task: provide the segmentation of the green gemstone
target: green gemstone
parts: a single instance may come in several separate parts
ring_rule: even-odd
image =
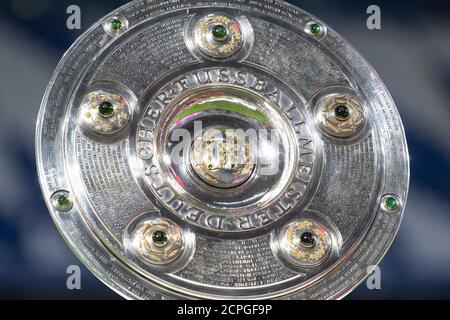
[[[217,40],[219,40],[221,41],[227,38],[228,34],[228,32],[225,26],[221,25],[217,25],[213,27],[212,32],[213,37]]]
[[[385,204],[386,208],[391,209],[389,210],[394,210],[398,208],[398,202],[396,198],[392,197],[388,197],[385,201]]]
[[[152,239],[155,244],[160,245],[164,245],[166,244],[168,239],[167,236],[166,232],[162,231],[155,231],[152,236]]]
[[[334,112],[335,110],[335,115],[337,119],[342,120],[346,120],[348,119],[350,115],[350,111],[348,107],[344,105],[338,105],[340,106],[336,106]]]
[[[317,35],[321,33],[322,32],[322,28],[319,24],[315,23],[314,23],[310,25],[310,31],[313,35]]]
[[[113,19],[115,20],[112,20],[110,24],[112,29],[115,31],[120,31],[122,29],[123,25],[122,21],[118,19]]]
[[[111,117],[114,113],[114,109],[113,105],[109,102],[108,102],[104,101],[106,102],[101,102],[98,107],[98,110],[101,116],[106,117]]]
[[[301,244],[305,247],[310,248],[314,247],[316,243],[316,240],[314,236],[311,232],[303,232],[300,237]]]
[[[60,195],[59,197],[58,195],[57,201],[58,205],[62,208],[66,208],[69,207],[70,204],[70,200],[68,196],[66,195]]]

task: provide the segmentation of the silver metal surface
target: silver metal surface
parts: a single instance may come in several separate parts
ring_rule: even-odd
[[[57,68],[43,100],[38,120],[36,142],[38,171],[43,193],[54,221],[68,244],[85,265],[102,281],[122,296],[131,299],[341,299],[368,276],[367,269],[379,262],[394,239],[402,219],[409,183],[409,161],[404,131],[395,104],[375,71],[347,42],[322,22],[302,10],[280,1],[200,1],[182,0],[173,2],[135,1],[115,11],[90,28],[68,51]]]

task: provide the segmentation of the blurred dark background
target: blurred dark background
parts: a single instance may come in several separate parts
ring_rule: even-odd
[[[360,0],[300,1],[290,0],[295,4],[320,18],[351,42],[376,69],[394,97],[406,128],[411,158],[411,187],[404,221],[396,240],[380,266],[382,274],[382,290],[368,290],[364,283],[350,295],[347,299],[415,299],[450,298],[450,32],[450,2],[434,0],[420,1],[368,1]],[[66,287],[66,268],[70,265],[81,265],[62,240],[52,222],[42,199],[35,168],[34,147],[35,123],[43,93],[59,60],[74,40],[93,23],[127,1],[49,0],[1,0],[0,5],[0,256],[0,298],[63,299],[119,299],[116,295],[82,267],[82,290],[69,291]],[[66,29],[67,7],[73,4],[80,5],[82,13],[82,31],[73,31]],[[367,7],[373,4],[380,6],[382,14],[382,30],[369,31],[366,26]]]

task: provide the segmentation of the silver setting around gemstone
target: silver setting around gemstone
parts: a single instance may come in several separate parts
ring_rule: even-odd
[[[129,27],[129,24],[128,19],[123,16],[116,15],[108,17],[105,22],[103,24],[103,28],[105,32],[114,37],[118,36],[125,32]]]
[[[166,265],[174,262],[181,256],[183,251],[185,248],[185,240],[182,231],[179,226],[167,219],[157,218],[145,220],[138,224],[132,234],[132,246],[134,251],[139,258],[151,265]]]
[[[332,251],[332,239],[330,235],[330,231],[324,226],[319,223],[309,219],[301,219],[303,220],[293,221],[283,228],[281,235],[280,246],[287,259],[297,266],[306,267],[315,267],[323,263],[329,256]],[[311,237],[314,241],[306,241]]]
[[[319,38],[323,38],[326,34],[326,26],[319,22],[314,20],[310,20],[312,21],[307,22],[304,29],[305,32],[313,37]]]
[[[71,198],[70,193],[67,191],[62,190],[54,193],[51,198],[51,201],[55,209],[60,212],[66,212],[70,211],[73,207],[73,202]]]
[[[109,135],[117,133],[124,129],[130,121],[131,109],[128,100],[124,97],[118,94],[112,92],[101,90],[97,90],[86,95],[80,107],[79,114],[82,123],[93,132],[104,135]],[[111,112],[104,112],[105,104],[111,108]]]
[[[366,118],[364,109],[362,104],[358,98],[349,94],[334,94],[326,98],[317,110],[317,119],[320,129],[327,135],[336,138],[350,138],[355,136],[360,133],[366,124]],[[347,110],[344,113],[343,110]]]
[[[402,201],[401,200],[397,195],[393,194],[386,194],[388,195],[384,195],[381,199],[381,208],[385,211],[393,214],[401,212],[403,205]]]
[[[254,40],[254,32],[250,23],[246,17],[240,16],[235,17],[220,13],[215,14],[209,14],[205,16],[194,16],[186,27],[186,37],[187,45],[195,55],[202,56],[214,60],[240,59],[249,53]]]

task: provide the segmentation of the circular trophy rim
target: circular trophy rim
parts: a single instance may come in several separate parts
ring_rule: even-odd
[[[58,210],[54,194],[77,194],[71,191],[80,186],[71,183],[65,164],[63,141],[66,121],[69,115],[67,106],[56,109],[49,110],[48,103],[59,80],[64,74],[66,65],[92,35],[101,32],[109,34],[109,46],[118,38],[149,20],[157,18],[163,6],[153,1],[142,3],[130,2],[102,18],[84,33],[68,50],[56,68],[42,100],[36,128],[36,161],[39,180],[46,204],[57,228],[68,245],[81,262],[98,278],[109,287],[123,297],[130,299],[171,299],[184,298],[237,299],[263,299],[267,298],[286,299],[342,299],[369,276],[367,269],[379,263],[387,252],[395,237],[402,221],[409,187],[409,162],[408,149],[404,129],[393,99],[376,72],[364,58],[343,38],[321,21],[305,11],[283,1],[275,0],[273,4],[289,12],[290,18],[283,21],[270,15],[270,9],[260,14],[300,33],[309,32],[311,23],[318,23],[322,27],[319,34],[311,34],[311,41],[315,41],[325,50],[337,50],[336,45],[342,50],[339,54],[340,63],[349,65],[353,76],[366,86],[365,91],[373,90],[380,105],[379,111],[390,111],[387,116],[383,116],[383,112],[375,115],[371,114],[368,120],[378,124],[381,128],[377,126],[380,142],[389,145],[389,149],[379,150],[382,154],[383,175],[372,220],[362,238],[355,242],[338,263],[327,269],[327,281],[311,281],[304,285],[296,286],[267,295],[232,296],[224,295],[204,295],[191,290],[183,290],[155,277],[145,278],[118,258],[115,250],[106,247],[93,231],[76,204],[78,199],[72,199],[73,203],[64,210]],[[253,6],[235,1],[230,8],[230,1],[215,1],[215,9],[240,10],[252,12]],[[184,6],[166,5],[171,9],[163,12],[182,11],[190,8],[205,9],[210,1],[205,0],[203,6],[193,1],[188,0],[179,2]],[[104,28],[106,22],[115,17],[120,17],[124,30],[113,32]],[[383,200],[390,197],[396,199],[399,206],[398,210],[391,210],[384,205]],[[140,20],[131,14],[139,10],[149,15],[146,19]],[[386,124],[395,124],[397,132],[389,132]],[[375,243],[373,239],[379,236],[383,230],[386,234]],[[71,82],[71,93],[79,84]],[[353,261],[358,253],[357,259],[363,256],[364,261]],[[129,96],[129,102],[135,103],[135,97]],[[94,52],[92,58],[99,52],[100,46]],[[359,263],[358,269],[352,268]],[[334,51],[334,58],[338,54]]]

